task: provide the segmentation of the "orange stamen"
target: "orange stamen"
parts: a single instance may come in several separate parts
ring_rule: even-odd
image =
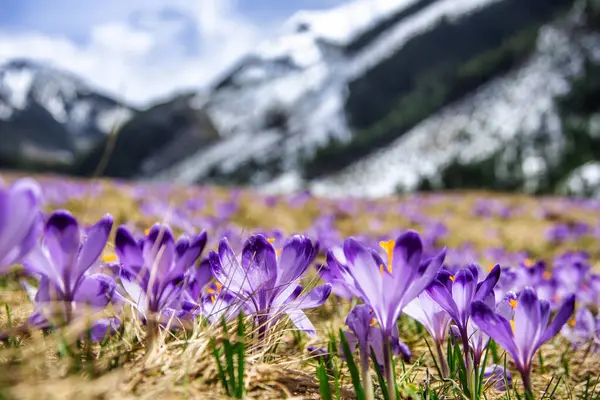
[[[575,318],[570,318],[568,321],[568,325],[572,327],[575,327],[576,323],[576,322]]]
[[[516,309],[518,303],[517,300],[513,299],[510,299],[509,303],[511,307],[511,308]]]
[[[492,264],[488,266],[488,271],[492,271],[495,267],[495,264]]]
[[[450,275],[449,278],[453,283],[455,279],[455,276],[454,275]]]
[[[530,258],[526,258],[523,262],[524,265],[529,268],[530,267],[531,267],[535,264]]]
[[[267,241],[271,244],[275,242],[275,238],[267,238]]]
[[[117,260],[117,256],[115,254],[111,253],[103,256],[102,259],[105,263],[109,263],[113,262]]]
[[[544,271],[543,275],[542,276],[543,279],[546,280],[550,280],[552,276],[552,275],[551,271]]]
[[[395,242],[394,240],[390,240],[386,241],[381,241],[379,244],[385,251],[387,255],[388,259],[387,266],[387,270],[391,275],[392,271],[393,251],[394,250]]]
[[[147,236],[149,234],[150,230],[151,229],[146,229],[144,232],[145,236]]]
[[[372,318],[370,322],[370,325],[374,325],[376,323],[376,319],[374,318]]]

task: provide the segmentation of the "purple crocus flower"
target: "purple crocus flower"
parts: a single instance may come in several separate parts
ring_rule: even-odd
[[[151,323],[158,322],[162,324],[171,323],[179,324],[190,313],[179,308],[184,279],[188,271],[201,255],[207,240],[206,231],[189,239],[184,236],[176,242],[169,227],[161,224],[155,224],[141,241],[136,242],[129,231],[123,226],[119,227],[116,234],[115,242],[116,252],[121,263],[120,279],[124,290],[131,300],[126,300],[135,307],[145,323],[148,318],[152,318]]]
[[[473,301],[485,301],[493,303],[495,298],[493,290],[499,279],[501,270],[499,265],[495,266],[484,280],[478,283],[478,278],[479,270],[478,266],[472,264],[457,273],[453,279],[440,280],[436,278],[427,289],[427,292],[431,297],[435,301],[445,310],[446,310],[456,325],[463,344],[466,365],[469,366],[470,362],[469,349],[469,338],[468,325],[470,317],[471,305]]]
[[[0,274],[4,273],[14,264],[21,261],[26,254],[35,246],[41,232],[43,224],[40,208],[41,204],[41,188],[36,182],[30,179],[20,179],[7,188],[0,187]]]
[[[55,211],[49,218],[45,226],[43,239],[40,245],[35,247],[25,258],[24,264],[27,271],[40,277],[40,284],[34,297],[35,311],[29,320],[30,325],[40,328],[47,328],[52,325],[69,323],[84,316],[86,312],[98,312],[105,308],[113,297],[116,285],[113,279],[107,275],[91,273],[90,269],[95,265],[107,242],[113,223],[112,217],[108,214],[90,228],[86,237],[82,239],[80,226],[75,218],[67,211]],[[96,320],[92,325],[92,340],[101,340],[109,327],[114,329],[118,320]],[[101,336],[95,336],[101,332]]]
[[[354,307],[348,315],[346,319],[346,324],[350,330],[343,332],[346,338],[351,352],[355,351],[358,346],[361,363],[361,376],[365,390],[370,396],[367,398],[374,398],[372,394],[372,385],[369,373],[369,361],[371,350],[374,354],[379,368],[384,367],[384,349],[383,334],[380,327],[374,326],[375,320],[373,312],[369,306],[365,304],[361,304]],[[396,355],[402,354],[406,362],[410,359],[411,353],[407,346],[399,340],[398,329],[396,325],[392,331],[391,342],[392,353]],[[344,356],[343,350],[340,346],[340,353]]]
[[[393,330],[400,315],[405,306],[422,292],[432,281],[441,267],[445,257],[445,249],[432,259],[422,260],[423,246],[420,236],[415,231],[408,231],[398,237],[396,241],[384,242],[380,244],[385,248],[388,258],[387,263],[373,250],[369,249],[353,238],[345,239],[343,248],[345,259],[347,263],[346,271],[348,275],[348,287],[357,293],[359,298],[370,306],[381,327],[383,337],[384,363],[384,372],[388,383],[390,399],[395,399],[394,373],[391,368],[390,342]]]
[[[494,364],[484,369],[484,375],[486,387],[487,386],[495,385],[493,386],[499,391],[507,391],[507,386],[512,388],[512,376],[510,371],[499,365]]]
[[[561,331],[564,336],[572,342],[573,346],[577,348],[586,343],[591,343],[594,349],[598,349],[600,346],[600,317],[595,318],[590,310],[585,307],[581,307],[577,312],[575,318],[571,318],[564,326]]]
[[[351,331],[344,332],[352,352],[358,346],[361,357],[361,360],[366,360],[367,366],[371,349],[374,353],[379,367],[383,367],[383,337],[381,328],[375,325],[375,320],[373,312],[368,305],[362,304],[354,307],[352,311],[347,315],[346,324]],[[399,339],[399,334],[397,326],[392,330],[391,342],[391,346],[393,354],[398,355],[402,355],[404,360],[408,361],[411,356],[410,349],[403,343]]]
[[[575,295],[569,296],[562,305],[553,320],[549,324],[550,310],[550,305],[547,301],[539,300],[535,291],[531,288],[526,288],[518,295],[518,302],[514,315],[514,319],[510,321],[496,313],[481,301],[474,302],[472,306],[472,319],[481,330],[492,338],[510,354],[521,374],[526,391],[529,397],[533,396],[530,377],[533,358],[539,347],[557,334],[573,313],[574,309]]]
[[[473,321],[470,318],[467,323],[467,335],[469,340],[469,344],[472,351],[475,367],[479,367],[480,365],[483,354],[489,343],[490,337],[477,327]],[[500,315],[507,319],[512,319],[517,302],[516,301],[517,295],[513,292],[506,293],[503,299],[499,303],[495,303],[494,293],[492,292],[481,301]],[[460,332],[456,329],[456,333],[455,336],[460,337]],[[456,326],[451,327],[453,328],[457,328]]]
[[[416,298],[407,305],[404,310],[405,314],[418,321],[430,334],[434,341],[442,371],[443,378],[448,376],[448,366],[442,350],[445,339],[451,319],[447,311],[438,305],[425,290]],[[436,279],[441,282],[449,281],[451,276],[449,272],[441,270],[438,274]]]
[[[327,284],[316,287],[304,294],[300,294],[301,288],[299,281],[314,260],[318,252],[318,247],[313,245],[310,239],[301,235],[292,236],[278,252],[263,235],[256,234],[247,239],[240,255],[236,256],[226,238],[222,238],[217,252],[210,252],[209,259],[213,273],[219,283],[230,293],[243,303],[245,311],[255,316],[255,320],[259,333],[259,337],[263,338],[267,331],[285,312],[297,328],[313,335],[317,332],[302,310],[321,306],[331,294],[331,285]]]

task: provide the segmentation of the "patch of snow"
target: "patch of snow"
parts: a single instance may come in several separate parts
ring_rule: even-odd
[[[29,70],[10,70],[3,72],[0,69],[0,91],[6,93],[6,99],[13,107],[21,110],[26,107],[29,93],[34,80],[34,73]]]
[[[564,185],[563,191],[569,194],[585,195],[590,194],[596,197],[600,197],[600,162],[595,161],[593,162],[589,162],[574,170],[567,179]]]
[[[113,108],[107,109],[104,111],[100,111],[96,119],[96,125],[99,130],[104,133],[109,134],[115,130],[120,128],[133,117],[134,113],[130,109],[120,106],[116,106]]]
[[[544,124],[552,138],[559,138],[561,134],[553,99],[568,90],[570,80],[582,70],[582,55],[570,41],[568,33],[555,26],[548,26],[542,30],[535,53],[523,67],[503,77],[498,78],[483,87],[473,95],[447,107],[432,117],[421,123],[384,149],[361,160],[340,172],[311,183],[310,188],[315,194],[339,196],[380,196],[393,194],[399,186],[413,190],[421,177],[433,177],[442,168],[454,159],[469,163],[489,156],[510,142],[516,135],[534,133]],[[536,159],[531,159],[527,167],[534,173],[538,166],[532,164]],[[460,137],[463,132],[471,133],[468,141],[461,141]]]
[[[416,3],[421,0],[355,0],[327,10],[309,11],[301,11],[293,15],[284,26],[286,30],[300,34],[305,33],[339,43],[346,43],[359,34],[373,27],[377,22],[393,13],[397,12]]]

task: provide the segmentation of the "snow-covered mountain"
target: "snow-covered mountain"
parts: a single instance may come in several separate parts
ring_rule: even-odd
[[[424,177],[430,177],[453,160],[489,155],[506,146],[514,136],[526,131],[533,132],[542,124],[554,124],[554,132],[559,135],[553,115],[553,97],[568,90],[570,79],[581,70],[582,56],[573,45],[565,20],[574,2],[570,0],[354,0],[332,10],[298,13],[287,22],[281,35],[266,43],[223,75],[208,94],[198,97],[197,106],[206,110],[220,134],[219,140],[162,172],[155,178],[190,183],[207,179],[255,184],[276,192],[307,188],[322,194],[359,195],[388,195],[400,188],[412,189]],[[426,105],[412,114],[402,111],[418,101]],[[527,167],[535,174],[540,167],[532,154]],[[595,46],[593,37],[588,37],[588,45]]]
[[[139,112],[99,94],[77,78],[38,63],[16,60],[0,66],[0,135],[13,138],[0,145],[0,167],[12,153],[26,160],[43,160],[72,165],[74,158],[91,148],[87,156],[65,171],[85,175],[96,171],[110,139],[106,134],[117,124],[122,125],[104,169],[106,176],[137,177],[183,183],[210,182],[256,185],[266,192],[286,192],[304,189],[323,195],[379,196],[422,188],[489,187],[504,190],[553,191],[593,193],[600,154],[600,134],[580,132],[582,125],[600,127],[600,46],[600,16],[591,12],[587,4],[598,0],[351,0],[341,6],[323,11],[301,11],[287,21],[279,35],[268,41],[227,69],[207,91],[179,95]],[[575,99],[566,119],[564,106],[558,103],[567,95]],[[589,70],[598,75],[598,82],[585,80]],[[565,132],[565,126],[575,123],[575,131]],[[17,143],[7,150],[5,143]],[[578,148],[590,149],[579,155]]]
[[[0,150],[6,163],[7,154],[14,158],[17,165],[24,159],[26,166],[37,162],[68,165],[77,157],[78,153],[88,151],[102,138],[131,118],[135,110],[109,97],[103,95],[72,74],[35,61],[27,60],[10,60],[0,65],[0,130],[3,140]]]

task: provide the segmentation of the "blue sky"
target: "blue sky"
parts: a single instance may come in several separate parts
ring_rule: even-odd
[[[225,68],[265,39],[276,35],[285,21],[298,10],[314,10],[332,8],[345,0],[0,0],[0,60],[18,57],[37,58],[80,75],[94,85],[137,104],[145,104],[154,99],[188,87],[202,87]]]

